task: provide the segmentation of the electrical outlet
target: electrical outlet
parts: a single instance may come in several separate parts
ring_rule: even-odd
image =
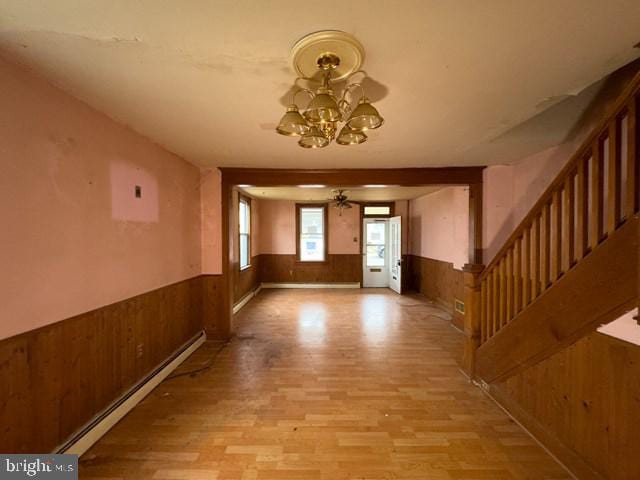
[[[137,198],[141,198],[142,196],[142,191],[141,186],[137,185],[135,187],[135,197]]]
[[[136,348],[136,354],[137,358],[142,358],[143,356],[144,351],[143,348],[143,344],[138,344]]]

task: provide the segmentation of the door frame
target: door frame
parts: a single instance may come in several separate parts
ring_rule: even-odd
[[[391,217],[383,216],[367,216],[362,218],[362,224],[361,245],[360,249],[362,260],[361,269],[362,267],[362,288],[389,288],[390,282],[390,272],[389,247],[389,237],[390,233],[389,226],[389,221]],[[384,270],[387,284],[382,286],[364,286],[365,281],[366,259],[366,254],[365,249],[366,243],[363,239],[364,233],[365,233],[364,224],[368,220],[374,223],[382,221],[385,225],[385,261]]]
[[[230,248],[233,243],[230,235],[236,234],[230,226],[233,187],[245,184],[261,186],[293,186],[309,184],[321,184],[329,186],[340,186],[363,187],[367,185],[420,186],[469,186],[469,265],[482,265],[482,208],[483,172],[484,166],[476,167],[410,168],[368,169],[280,169],[223,167],[219,169],[221,176],[220,190],[221,194],[222,266],[222,273],[219,277],[219,289],[213,298],[205,298],[205,302],[216,302],[214,313],[216,324],[212,330],[217,338],[228,339],[232,335],[233,281],[233,267]],[[213,296],[213,292],[205,294]]]

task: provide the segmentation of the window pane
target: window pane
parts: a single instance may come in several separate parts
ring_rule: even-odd
[[[300,261],[324,261],[325,248],[324,229],[324,209],[315,207],[300,208]]]
[[[388,206],[365,206],[364,209],[364,215],[389,215],[390,213],[390,207]]]
[[[301,208],[301,234],[317,234],[322,235],[324,226],[323,219],[323,208]]]
[[[305,261],[324,261],[324,242],[322,238],[318,236],[310,236],[302,235],[300,241],[300,260]]]
[[[240,234],[240,266],[241,268],[245,267],[249,265],[249,236],[245,234]]]
[[[385,266],[385,245],[367,245],[366,250],[366,263],[368,267],[373,266]]]
[[[366,245],[384,245],[385,241],[385,230],[386,224],[381,222],[382,223],[366,223]]]
[[[239,229],[240,233],[247,234],[249,233],[250,223],[250,209],[248,203],[244,202],[245,201],[240,201],[239,206]]]

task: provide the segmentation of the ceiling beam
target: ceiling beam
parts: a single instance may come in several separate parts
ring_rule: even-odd
[[[280,186],[292,186],[308,184],[320,184],[328,186],[344,186],[355,187],[376,184],[380,185],[399,186],[458,185],[468,185],[482,183],[482,171],[485,167],[410,168],[388,169],[265,169],[243,168],[227,168],[221,167],[223,180],[230,185]]]

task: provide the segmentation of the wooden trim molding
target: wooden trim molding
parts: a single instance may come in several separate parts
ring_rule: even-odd
[[[310,184],[361,186],[373,184],[388,185],[411,186],[440,185],[466,185],[482,183],[482,171],[484,167],[411,168],[367,169],[268,169],[246,168],[228,168],[221,167],[223,181],[231,185],[237,185],[245,183],[262,186],[292,186]]]

